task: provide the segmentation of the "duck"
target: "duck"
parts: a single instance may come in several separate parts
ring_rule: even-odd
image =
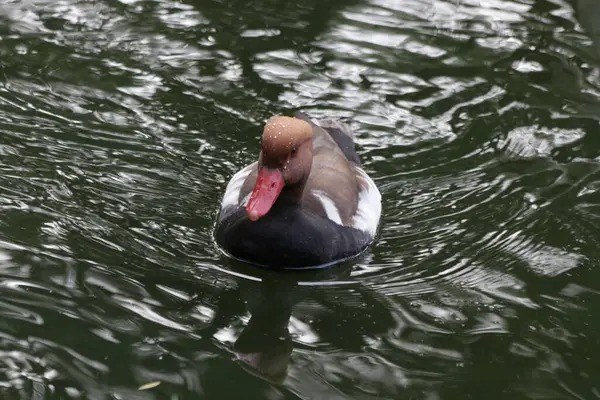
[[[326,267],[356,257],[365,251],[375,241],[381,217],[381,194],[377,186],[363,168],[355,147],[354,134],[349,125],[338,119],[311,119],[305,113],[297,112],[293,116],[275,115],[264,124],[258,159],[234,174],[226,185],[214,230],[215,241],[225,254],[239,261],[264,267],[289,269]]]

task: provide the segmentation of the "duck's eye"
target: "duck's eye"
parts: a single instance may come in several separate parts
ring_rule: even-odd
[[[291,154],[294,155],[297,153],[297,148],[295,147],[294,146],[291,150]]]

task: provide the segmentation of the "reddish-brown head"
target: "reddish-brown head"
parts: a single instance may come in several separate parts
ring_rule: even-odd
[[[285,186],[304,185],[310,173],[312,162],[312,127],[305,121],[294,118],[282,116],[277,116],[270,119],[265,126],[263,133],[261,151],[259,158],[257,180],[246,209],[249,219],[255,221],[267,214],[279,196]]]

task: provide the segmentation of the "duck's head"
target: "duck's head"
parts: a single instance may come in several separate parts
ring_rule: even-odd
[[[270,119],[265,126],[263,133],[260,153],[258,163],[258,177],[246,208],[249,220],[255,221],[267,214],[279,196],[284,187],[298,187],[301,191],[310,173],[312,162],[312,138],[313,134],[311,125],[304,120],[283,116],[277,116]]]

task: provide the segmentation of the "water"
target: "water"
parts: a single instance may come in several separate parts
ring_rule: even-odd
[[[0,386],[1,398],[38,399],[239,399],[599,399],[600,262],[600,3],[595,0],[489,0],[370,0],[279,2],[131,0],[97,2],[76,0],[4,1],[0,3]],[[374,249],[355,261],[326,271],[293,274],[264,271],[231,262],[213,245],[212,230],[224,186],[233,173],[256,157],[261,126],[269,116],[297,110],[319,117],[334,116],[352,119],[364,165],[383,192],[382,230]]]

